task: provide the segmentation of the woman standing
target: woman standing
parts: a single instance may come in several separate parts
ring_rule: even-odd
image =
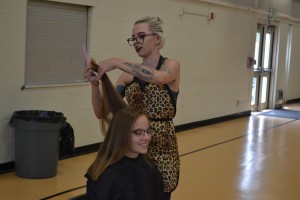
[[[95,115],[100,119],[104,117],[107,113],[103,112],[103,103],[98,85],[100,80],[104,73],[115,69],[119,69],[123,71],[116,83],[116,88],[122,96],[126,98],[129,106],[142,109],[148,114],[151,126],[154,130],[149,148],[148,154],[157,166],[163,177],[165,199],[168,200],[171,198],[171,192],[175,190],[178,184],[180,163],[178,152],[178,147],[173,120],[176,113],[176,109],[177,97],[179,92],[180,74],[180,64],[177,60],[164,57],[160,54],[160,49],[163,48],[165,42],[163,34],[162,21],[157,17],[145,17],[135,22],[132,30],[132,34],[131,38],[127,39],[128,44],[133,47],[138,55],[143,61],[139,64],[135,63],[122,58],[113,58],[105,60],[99,62],[98,75],[92,76],[89,68],[85,72],[85,78],[91,82],[92,88],[92,101]]]

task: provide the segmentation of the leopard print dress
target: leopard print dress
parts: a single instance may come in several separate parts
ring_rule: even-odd
[[[157,166],[163,177],[164,187],[164,192],[171,192],[175,190],[178,184],[180,164],[178,149],[177,138],[175,134],[175,129],[173,119],[176,113],[176,105],[177,93],[174,94],[167,85],[157,85],[145,82],[135,77],[133,81],[126,86],[125,93],[126,100],[130,106],[143,109],[149,115],[150,125],[154,130],[148,151],[148,155],[154,162]],[[166,58],[161,57],[156,69],[159,70],[165,59]]]

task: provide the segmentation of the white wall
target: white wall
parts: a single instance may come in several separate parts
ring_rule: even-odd
[[[298,18],[300,18],[300,11],[299,13],[300,7],[300,0],[293,0],[292,3],[292,16]]]
[[[199,1],[187,0],[183,1],[179,0],[91,0],[87,1],[81,0],[58,0],[62,2],[72,2],[83,4],[95,5],[91,13],[90,35],[89,39],[91,56],[98,60],[111,57],[124,57],[140,63],[132,48],[127,45],[126,40],[131,34],[131,30],[134,20],[147,15],[161,16],[165,23],[166,44],[162,52],[164,56],[178,59],[181,64],[181,84],[178,102],[178,110],[174,125],[180,125],[242,112],[250,110],[250,98],[252,72],[246,67],[247,57],[253,54],[257,18],[255,12],[251,11],[220,6]],[[8,123],[14,111],[21,110],[51,110],[63,112],[69,123],[74,127],[76,147],[96,143],[102,140],[98,122],[95,118],[92,109],[89,85],[85,84],[74,86],[39,88],[20,90],[24,83],[26,30],[26,1],[2,0],[0,4],[0,93],[0,163],[14,161],[14,129],[10,128]],[[207,15],[212,10],[216,15],[216,20],[209,21],[206,17],[190,14],[179,15],[180,8],[192,13]],[[121,71],[117,70],[108,74],[114,82]],[[295,29],[293,38],[300,37],[299,29]],[[299,50],[300,46],[294,46],[295,52]],[[291,64],[295,65],[300,62],[295,61]],[[297,79],[291,79],[293,84]],[[296,93],[294,98],[299,98]]]
[[[292,9],[292,0],[258,0],[258,8],[268,10],[266,9],[272,8],[277,10],[278,12],[283,13],[287,15],[291,15]]]
[[[286,99],[298,99],[300,96],[300,87],[299,89],[300,83],[300,58],[299,54],[300,50],[300,26],[293,26],[292,33],[292,37],[293,43],[292,41],[291,58],[290,67],[289,71],[288,88]]]
[[[188,14],[184,15],[179,20],[178,30],[183,36],[180,42],[181,54],[180,59],[182,66],[181,77],[182,75],[182,84],[178,109],[180,114],[175,121],[178,125],[190,122],[212,118],[219,116],[223,116],[247,110],[249,110],[250,71],[246,68],[247,58],[252,52],[252,47],[253,31],[252,24],[256,22],[252,13],[223,7],[214,6],[210,8],[216,15],[216,20],[208,22],[206,18]],[[199,4],[185,6],[186,11],[207,13],[210,7],[205,4]],[[239,106],[235,106],[238,99],[241,103]],[[173,46],[177,41],[172,41]]]
[[[278,53],[278,61],[276,83],[276,88],[278,89],[282,89],[284,92],[284,99],[287,94],[287,88],[288,70],[289,63],[288,56],[289,58],[288,51],[288,47],[289,49],[288,43],[289,41],[288,40],[290,29],[290,25],[288,24],[281,24],[278,28],[279,37],[278,48],[279,48]]]

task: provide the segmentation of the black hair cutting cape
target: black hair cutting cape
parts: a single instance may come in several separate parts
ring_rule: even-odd
[[[146,161],[142,155],[141,155],[136,158],[131,158],[125,157],[116,163],[108,167],[100,176],[97,181],[92,181],[87,174],[85,176],[87,179],[87,189],[86,196],[88,200],[163,200],[163,186],[162,177],[157,168],[152,162]]]

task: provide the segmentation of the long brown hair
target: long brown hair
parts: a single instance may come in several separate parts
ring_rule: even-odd
[[[121,96],[117,91],[111,82],[109,78],[106,73],[101,77],[101,85],[100,83],[102,90],[102,97],[103,103],[102,103],[103,119],[101,120],[103,129],[103,132],[106,132],[105,128],[107,124],[109,124],[111,118],[110,117],[109,113],[115,114],[118,111],[123,108],[128,106],[125,102]],[[95,61],[94,59],[91,59],[91,66],[94,71],[98,72],[98,68],[99,66]]]
[[[95,160],[89,168],[87,172],[91,179],[95,181],[97,180],[107,167],[123,158],[125,154],[131,143],[130,136],[131,138],[131,131],[136,121],[139,117],[143,115],[147,116],[145,112],[139,109],[130,107],[125,107],[119,111],[114,114],[111,120],[104,140],[99,150]]]

